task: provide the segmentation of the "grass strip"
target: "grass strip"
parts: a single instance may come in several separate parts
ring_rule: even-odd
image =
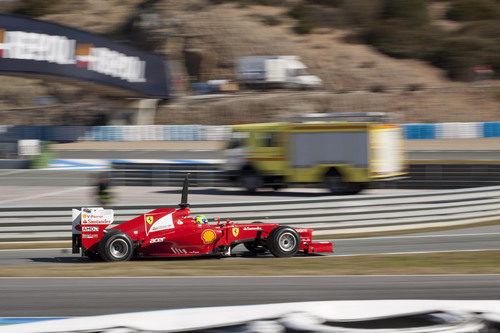
[[[262,257],[242,258],[199,258],[177,259],[172,258],[154,259],[141,259],[128,262],[116,263],[94,262],[45,265],[13,266],[0,266],[0,277],[98,277],[121,276],[246,276],[293,275],[375,275],[384,274],[395,275],[418,274],[500,274],[500,249],[490,251],[452,252],[440,253],[377,255],[287,258]]]

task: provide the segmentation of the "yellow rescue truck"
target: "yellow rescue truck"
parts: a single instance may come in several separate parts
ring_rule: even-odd
[[[402,127],[392,123],[381,122],[383,113],[347,113],[342,114],[314,114],[301,117],[292,122],[284,122],[238,125],[233,126],[230,140],[225,153],[226,161],[224,168],[231,181],[235,184],[253,192],[262,187],[270,187],[276,190],[294,184],[321,184],[335,194],[355,194],[366,188],[368,183],[375,180],[386,180],[398,178],[406,173],[407,166]]]

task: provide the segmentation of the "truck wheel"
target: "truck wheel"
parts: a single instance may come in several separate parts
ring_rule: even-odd
[[[287,188],[287,185],[285,184],[280,184],[278,185],[273,185],[272,188],[274,191],[279,191],[279,190]]]
[[[274,256],[279,257],[290,257],[296,254],[300,247],[300,237],[296,230],[290,227],[286,226],[281,226],[272,230],[267,239],[267,246],[269,250]]]
[[[356,194],[364,190],[366,186],[364,183],[349,183],[349,189],[348,194]]]
[[[262,184],[262,180],[261,178],[255,171],[251,170],[245,170],[239,179],[241,186],[246,189],[249,193],[254,193]]]
[[[341,195],[349,193],[349,183],[345,182],[340,174],[336,172],[330,172],[325,175],[324,181],[324,185],[329,189],[332,194],[337,195]]]
[[[108,233],[104,235],[99,244],[99,252],[103,260],[108,261],[126,261],[131,259],[133,255],[133,244],[129,236],[122,232],[117,232],[115,233]]]
[[[261,245],[256,244],[254,241],[249,241],[251,242],[247,242],[243,243],[244,247],[250,252],[256,254],[264,254],[268,251],[267,248]]]

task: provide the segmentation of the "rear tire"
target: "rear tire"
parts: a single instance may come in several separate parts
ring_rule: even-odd
[[[114,232],[112,233],[108,233],[104,235],[99,244],[99,253],[103,260],[110,262],[115,261],[126,261],[131,259],[133,255],[134,250],[132,241],[128,235],[122,232]]]
[[[267,242],[267,246],[270,252],[276,257],[290,257],[296,254],[300,247],[300,237],[297,231],[291,227],[285,226],[281,226],[272,230],[268,237]]]

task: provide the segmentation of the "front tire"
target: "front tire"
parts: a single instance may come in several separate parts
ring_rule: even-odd
[[[117,232],[115,233],[108,233],[104,235],[99,244],[99,253],[103,260],[110,262],[119,261],[126,261],[131,259],[133,255],[133,245],[132,241],[128,235],[122,232]]]
[[[290,257],[296,254],[300,247],[300,237],[297,231],[291,227],[285,226],[281,226],[272,230],[268,237],[267,242],[267,246],[270,252],[276,257]]]

